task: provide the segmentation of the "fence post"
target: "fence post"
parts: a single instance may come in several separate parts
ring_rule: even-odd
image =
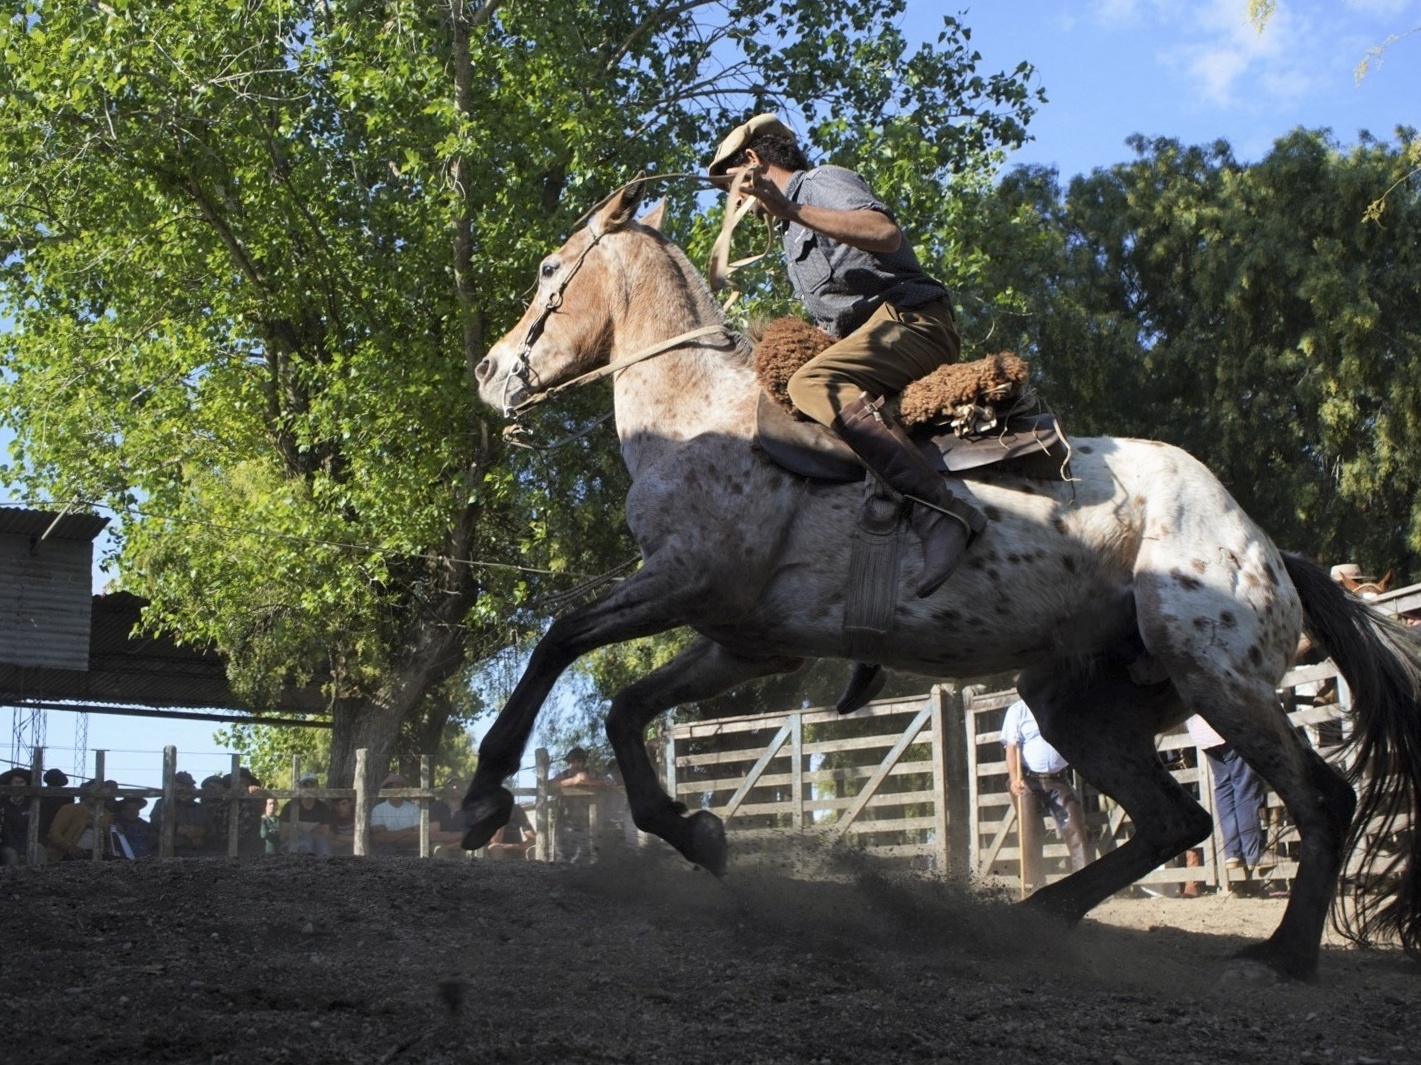
[[[25,856],[26,863],[32,866],[39,864],[39,850],[41,843],[39,835],[39,824],[41,817],[41,796],[37,793],[30,798],[28,823],[26,835]],[[31,787],[37,788],[41,787],[44,768],[44,748],[36,746],[34,750],[31,772]]]
[[[801,833],[805,828],[805,791],[803,733],[803,714],[796,710],[790,716],[791,730],[790,738],[792,765],[792,827]]]
[[[240,773],[240,755],[234,753],[230,759],[229,782],[227,805],[228,817],[228,837],[227,844],[229,857],[238,857],[240,845],[240,809],[238,797],[241,780]]]
[[[971,824],[972,800],[969,778],[972,771],[967,752],[967,726],[964,704],[961,692],[947,685],[936,685],[932,690],[934,705],[934,733],[942,737],[940,757],[934,760],[934,772],[943,774],[943,787],[939,792],[945,803],[940,831],[944,875],[964,878],[971,875]]]
[[[538,861],[549,862],[553,860],[553,845],[550,836],[550,828],[548,784],[550,760],[548,748],[539,746],[535,751],[536,781],[535,814],[536,848],[534,852]]]
[[[107,797],[102,788],[105,778],[106,750],[95,750],[95,771],[94,782],[100,795],[100,800],[95,806],[91,820],[92,833],[94,842],[91,854],[93,860],[102,860],[106,846],[106,834],[103,822]]]
[[[422,795],[418,801],[420,813],[419,828],[419,853],[421,858],[430,858],[430,828],[429,824],[430,800]],[[430,790],[431,784],[430,756],[423,753],[420,757],[420,788],[424,791]]]
[[[368,853],[369,817],[367,779],[367,750],[363,748],[356,751],[356,760],[354,785],[356,793],[355,797],[353,853],[358,856],[364,856]]]
[[[177,754],[175,745],[166,745],[163,750],[162,789],[163,817],[159,825],[159,859],[170,859],[174,857],[177,816],[175,775]]]

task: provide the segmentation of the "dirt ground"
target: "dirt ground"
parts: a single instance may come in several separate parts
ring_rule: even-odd
[[[965,1062],[1136,1063],[1314,1062],[1336,1065],[1421,1061],[1421,968],[1396,951],[1357,951],[1330,937],[1316,984],[1256,988],[1219,982],[1228,955],[1274,928],[1285,903],[1224,897],[1112,900],[1073,933],[1060,933],[997,899],[882,873],[860,862],[835,868],[833,879],[799,880],[785,868],[737,866],[720,882],[656,850],[583,867],[387,858],[145,861],[0,869],[4,961],[0,983],[0,1059],[9,1062],[496,1062],[741,1063]]]

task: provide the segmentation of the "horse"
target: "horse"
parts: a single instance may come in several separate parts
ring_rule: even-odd
[[[1229,972],[1267,981],[1315,976],[1322,934],[1345,859],[1370,838],[1362,825],[1415,812],[1421,781],[1421,646],[1404,630],[1349,596],[1312,562],[1280,552],[1205,466],[1176,447],[1150,440],[1095,438],[1074,440],[1070,478],[1045,481],[989,466],[958,486],[991,520],[953,576],[928,598],[914,598],[918,552],[908,549],[900,562],[883,665],[926,675],[966,677],[1013,671],[1046,737],[1090,783],[1125,807],[1136,829],[1130,841],[1022,903],[1074,925],[1099,903],[1211,834],[1211,818],[1157,762],[1154,737],[1198,711],[1280,795],[1302,836],[1294,889],[1276,932],[1233,958]],[[479,397],[507,414],[592,377],[611,376],[616,430],[631,479],[625,518],[642,551],[641,568],[604,595],[552,622],[480,747],[478,765],[464,800],[466,849],[481,847],[508,818],[514,799],[503,783],[518,767],[540,709],[558,676],[581,655],[600,647],[685,626],[696,634],[674,658],[614,695],[605,722],[635,824],[718,876],[727,868],[724,826],[710,810],[690,812],[662,789],[643,742],[647,724],[669,709],[818,658],[849,658],[843,626],[850,552],[864,487],[813,480],[778,467],[750,445],[759,393],[748,344],[732,327],[686,255],[659,231],[660,207],[637,220],[642,190],[635,184],[616,193],[538,267],[538,290],[522,319],[475,368]],[[1287,722],[1275,694],[1302,630],[1329,651],[1352,686],[1357,737],[1355,767],[1347,776],[1317,755]],[[1408,854],[1355,905],[1358,936],[1386,932],[1415,954],[1421,947],[1421,900],[1414,833]]]

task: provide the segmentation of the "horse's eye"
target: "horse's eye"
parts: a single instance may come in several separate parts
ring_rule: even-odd
[[[543,279],[549,279],[557,272],[559,264],[555,261],[550,260],[545,262],[541,265],[540,274]]]

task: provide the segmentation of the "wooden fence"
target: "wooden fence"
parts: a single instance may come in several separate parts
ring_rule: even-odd
[[[737,847],[796,831],[846,843],[934,874],[964,875],[988,882],[1017,883],[1020,870],[1019,834],[1000,733],[1005,708],[1017,697],[1014,691],[958,694],[940,685],[922,698],[878,701],[847,718],[821,708],[674,726],[666,732],[663,762],[669,792],[689,807],[716,811]],[[1349,731],[1347,687],[1330,662],[1291,670],[1279,693],[1293,723],[1323,756],[1337,761]],[[1158,749],[1174,775],[1214,817],[1213,787],[1205,759],[1181,726],[1158,738]],[[1160,867],[1141,880],[1143,887],[1172,895],[1191,880],[1217,888],[1245,874],[1225,868],[1217,832],[1203,845],[1202,865]],[[1079,781],[1094,857],[1123,843],[1134,829],[1122,808]],[[1279,863],[1264,875],[1283,882],[1294,876],[1298,840],[1275,794],[1268,792],[1267,842]],[[1043,865],[1054,880],[1068,872],[1066,847],[1047,817]],[[1313,692],[1331,684],[1337,702],[1313,705]]]

